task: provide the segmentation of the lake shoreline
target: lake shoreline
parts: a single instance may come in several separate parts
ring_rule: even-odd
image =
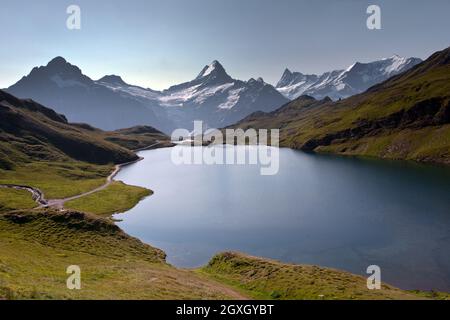
[[[440,168],[433,165],[418,163],[414,161],[396,160],[390,160],[386,161],[382,159],[377,159],[370,157],[369,159],[356,156],[346,156],[330,154],[326,153],[327,154],[308,154],[308,156],[316,156],[319,158],[330,158],[342,159],[338,162],[346,162],[346,160],[353,160],[350,162],[362,162],[363,164],[367,164],[367,159],[370,162],[374,161],[378,164],[380,162],[387,165],[394,163],[399,167],[403,167],[406,163],[406,167],[424,166],[428,168]],[[128,212],[120,214],[122,216],[117,216],[119,225],[126,224],[130,217],[136,213],[132,213],[133,209]],[[158,241],[151,241],[151,238],[142,237],[138,231],[138,233],[132,232],[131,234],[134,236],[138,236],[141,240],[147,243],[151,243],[161,247]],[[152,185],[151,189],[156,190],[158,197],[161,190],[156,185]],[[213,254],[221,251],[222,250],[230,249],[233,247],[224,247],[223,249],[215,251],[207,251]],[[293,152],[299,152],[303,154],[304,152],[282,147],[281,149],[289,150]],[[133,184],[148,187],[146,184],[132,183]],[[151,202],[154,201],[155,194],[149,198]],[[126,179],[124,180],[122,175],[118,178],[128,183]],[[167,255],[172,256],[170,249]],[[190,267],[182,264],[181,267]],[[195,265],[203,265],[203,263],[198,263]],[[157,209],[153,208],[152,211],[158,211]],[[140,154],[140,156],[146,157],[144,154]],[[171,180],[170,175],[166,179]],[[180,266],[179,262],[174,265]],[[129,213],[128,217],[123,215]],[[278,260],[278,257],[271,257],[274,258]],[[141,223],[145,224],[145,220]],[[321,265],[328,265],[322,263]],[[128,234],[129,230],[126,229]],[[244,252],[248,252],[246,249]],[[170,263],[174,263],[171,260]],[[165,251],[167,250],[163,247]],[[416,288],[415,286],[411,288]],[[255,254],[250,252],[248,253]],[[159,203],[157,207],[158,209]],[[206,259],[203,261],[207,261]],[[266,256],[268,255],[261,255]]]
[[[189,270],[185,268],[173,267],[174,272],[186,272],[211,282],[207,285],[213,284],[214,290],[220,290],[224,295],[236,298],[273,299],[356,299],[360,298],[373,299],[448,299],[448,295],[443,293],[415,292],[408,292],[385,284],[382,291],[369,292],[365,287],[365,277],[337,268],[320,267],[320,264],[284,263],[277,259],[269,258],[262,258],[258,256],[234,252],[216,253],[221,251],[217,251],[210,256],[206,265],[202,263],[202,267]],[[271,278],[270,285],[263,290],[260,286],[258,278],[264,275],[266,268],[277,271],[273,274],[282,278]],[[250,264],[255,271],[253,277],[241,279],[242,269],[232,267],[235,263],[241,263]],[[305,270],[312,272],[320,271],[328,280],[323,283],[317,283],[317,277],[312,274],[304,278]],[[132,239],[135,235],[131,235],[115,222],[111,222],[128,237]],[[130,170],[132,166],[123,166],[115,173],[119,176],[124,171]],[[287,283],[282,280],[286,271],[292,277]],[[17,223],[25,218],[16,212],[11,218],[17,216]],[[141,159],[132,165],[138,165],[145,161],[146,157],[141,155]],[[341,292],[333,290],[336,285],[346,289]],[[253,287],[243,286],[239,283],[245,280]],[[80,217],[69,209],[67,213],[74,217]],[[153,243],[137,237],[142,244],[147,243]],[[20,230],[25,230],[28,222],[24,223]],[[291,289],[298,286],[309,290]],[[103,251],[102,254],[108,255],[110,251]],[[357,287],[352,287],[352,283],[358,283]],[[117,176],[113,176],[111,180],[116,181]],[[0,297],[3,290],[0,286]],[[334,282],[339,277],[338,283]],[[301,274],[296,272],[302,270]],[[348,278],[353,280],[347,282]],[[225,272],[223,267],[227,268]],[[37,211],[35,214],[40,215]]]

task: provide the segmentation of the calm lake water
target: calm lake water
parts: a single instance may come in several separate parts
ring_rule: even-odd
[[[196,267],[206,264],[215,253],[226,250],[234,250],[293,263],[312,264],[337,268],[364,275],[368,266],[374,264],[381,267],[382,280],[405,289],[423,289],[450,290],[450,170],[446,168],[420,165],[410,163],[360,159],[308,154],[287,149],[280,149],[280,166],[278,175],[262,176],[258,165],[174,165],[171,160],[172,148],[140,152],[144,160],[123,169],[116,178],[129,184],[143,186],[154,190],[154,195],[145,199],[131,210],[115,217],[124,220],[118,225],[128,233],[166,252],[170,263],[182,267]]]

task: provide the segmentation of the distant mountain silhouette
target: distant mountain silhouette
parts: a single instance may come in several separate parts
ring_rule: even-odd
[[[277,90],[290,99],[294,99],[302,95],[309,95],[317,99],[321,99],[327,96],[335,100],[348,97],[362,92],[366,90],[370,87],[387,79],[393,76],[408,70],[422,61],[420,58],[405,58],[394,55],[392,57],[368,63],[361,63],[357,62],[345,70],[336,70],[319,75],[308,75],[297,72],[292,72],[287,68],[276,86]]]
[[[222,127],[230,124],[256,111],[272,111],[289,101],[272,86],[266,83],[260,78],[247,81],[236,80],[229,76],[221,64],[217,60],[205,66],[194,80],[171,87],[163,92],[128,84],[119,75],[107,75],[96,81],[89,78],[77,67],[68,63],[63,57],[57,57],[44,66],[32,70],[30,74],[7,89],[7,91],[22,98],[31,98],[54,109],[58,112],[63,113],[73,122],[85,122],[107,130],[140,125],[150,125],[167,133],[176,128],[192,129],[193,120],[204,120],[206,127]]]
[[[65,114],[71,122],[85,122],[107,130],[129,127],[136,125],[151,125],[162,130],[170,130],[173,126],[167,118],[160,115],[165,113],[155,109],[160,107],[147,102],[143,103],[133,96],[111,90],[99,84],[83,74],[79,68],[69,63],[62,57],[57,57],[44,66],[34,68],[29,74],[7,89],[8,92],[22,98],[30,98],[54,109],[58,112]]]

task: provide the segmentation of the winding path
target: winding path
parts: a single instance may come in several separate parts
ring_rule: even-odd
[[[64,209],[64,205],[66,202],[84,197],[105,189],[112,183],[115,176],[117,175],[121,168],[137,162],[144,158],[140,157],[136,160],[132,161],[126,163],[115,165],[114,170],[106,179],[106,182],[102,185],[94,189],[84,193],[62,199],[52,199],[46,200],[43,192],[37,188],[31,187],[32,186],[9,184],[0,184],[0,188],[8,188],[20,190],[25,190],[31,193],[33,200],[39,204],[38,208],[50,207],[60,209],[60,210]],[[155,147],[162,142],[158,141],[150,146],[148,146],[134,151],[136,152],[149,149]]]
[[[107,178],[105,183],[99,187],[84,193],[69,197],[62,199],[52,199],[48,200],[46,205],[44,206],[47,207],[51,207],[59,209],[63,209],[66,202],[84,197],[105,189],[113,182],[113,179],[118,173],[122,167],[132,164],[138,161],[142,160],[142,158],[137,159],[137,160],[117,165],[115,165],[114,170]]]

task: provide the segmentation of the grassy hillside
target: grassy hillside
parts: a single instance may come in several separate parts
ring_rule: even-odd
[[[135,206],[139,201],[153,193],[152,191],[139,187],[127,185],[119,181],[115,181],[104,190],[92,194],[85,197],[70,201],[65,204],[65,207],[79,211],[91,213],[102,216],[109,216],[115,213],[119,213],[127,211]]]
[[[249,298],[266,299],[395,299],[448,298],[448,295],[433,293],[410,293],[386,285],[380,290],[367,290],[365,278],[341,271],[316,266],[283,264],[275,261],[233,253],[226,253],[215,256],[208,265],[199,270],[181,270],[165,264],[165,253],[127,235],[106,218],[70,211],[40,210],[22,210],[0,213],[0,298],[13,299],[245,299]],[[81,290],[68,290],[66,286],[67,275],[66,270],[69,265],[78,265],[81,269]]]
[[[32,186],[41,189],[48,199],[69,197],[91,190],[103,184],[106,177],[113,171],[113,164],[137,160],[138,156],[134,153],[135,149],[143,148],[160,143],[165,146],[169,144],[169,137],[151,127],[143,126],[108,132],[97,129],[85,124],[76,124],[68,123],[65,117],[31,100],[22,100],[0,90],[0,184],[16,184]],[[4,201],[0,198],[0,205],[4,205]],[[134,190],[130,189],[120,191]]]
[[[19,211],[0,214],[0,289],[0,298],[13,299],[235,299],[244,296],[215,281],[206,279],[188,271],[175,269],[164,262],[165,254],[160,250],[144,244],[122,232],[119,228],[107,220],[90,215],[74,212],[57,212],[49,210]],[[71,265],[78,265],[81,269],[81,290],[68,290],[66,286],[66,268]]]
[[[93,189],[105,183],[105,179],[113,170],[113,165],[97,165],[71,160],[64,162],[36,161],[28,163],[17,163],[13,170],[4,170],[0,169],[0,184],[15,184],[32,186],[38,188],[43,191],[47,199],[54,199],[63,198],[79,194]]]
[[[33,209],[36,205],[27,191],[0,188],[0,286],[0,299],[223,299],[235,299],[244,297],[222,284],[206,279],[184,270],[179,270],[165,264],[165,253],[125,234],[108,219],[95,215],[71,211],[60,211],[52,209]],[[105,183],[105,179],[113,170],[113,164],[134,160],[138,158],[131,150],[146,147],[157,142],[167,143],[167,137],[149,127],[139,127],[111,132],[105,132],[83,124],[71,124],[61,115],[32,101],[19,99],[0,91],[0,184],[15,184],[32,186],[43,191],[47,199],[68,197],[89,191]],[[71,203],[75,207],[105,215],[132,207],[143,197],[148,195],[150,191],[116,182],[106,189]],[[66,289],[66,267],[76,264],[82,269],[82,291],[73,291]]]
[[[0,187],[0,213],[18,209],[30,209],[36,207],[36,203],[32,200],[31,195],[28,191],[3,188]]]
[[[0,169],[12,169],[16,163],[22,164],[37,161],[82,161],[100,165],[115,163],[122,163],[132,161],[138,158],[132,150],[143,148],[158,142],[169,143],[169,137],[150,127],[143,126],[109,132],[102,131],[85,124],[74,124],[68,123],[65,117],[31,100],[22,100],[0,90]]]
[[[306,299],[310,300],[323,299],[362,299],[366,300],[373,299],[419,299],[417,295],[383,284],[381,290],[367,290],[366,278],[342,271],[310,265],[301,265],[285,264],[272,260],[259,258],[236,253],[227,252],[219,254],[212,258],[208,265],[199,270],[199,274],[205,274],[216,280],[229,285],[256,299]]]
[[[338,102],[333,102],[328,99],[317,101],[309,97],[302,97],[271,113],[255,113],[233,126],[243,128],[280,128],[280,145],[308,151],[330,152],[342,154],[372,156],[393,159],[403,159],[450,164],[450,48],[434,54],[427,60],[408,71],[371,88],[364,93]]]
[[[0,90],[0,166],[4,169],[13,168],[15,163],[26,163],[34,160],[59,161],[76,160],[99,164],[120,163],[134,160],[138,157],[130,150],[104,140],[101,136],[95,135],[81,128],[67,123],[65,117],[56,113],[52,110],[42,106],[32,100],[20,100]]]

